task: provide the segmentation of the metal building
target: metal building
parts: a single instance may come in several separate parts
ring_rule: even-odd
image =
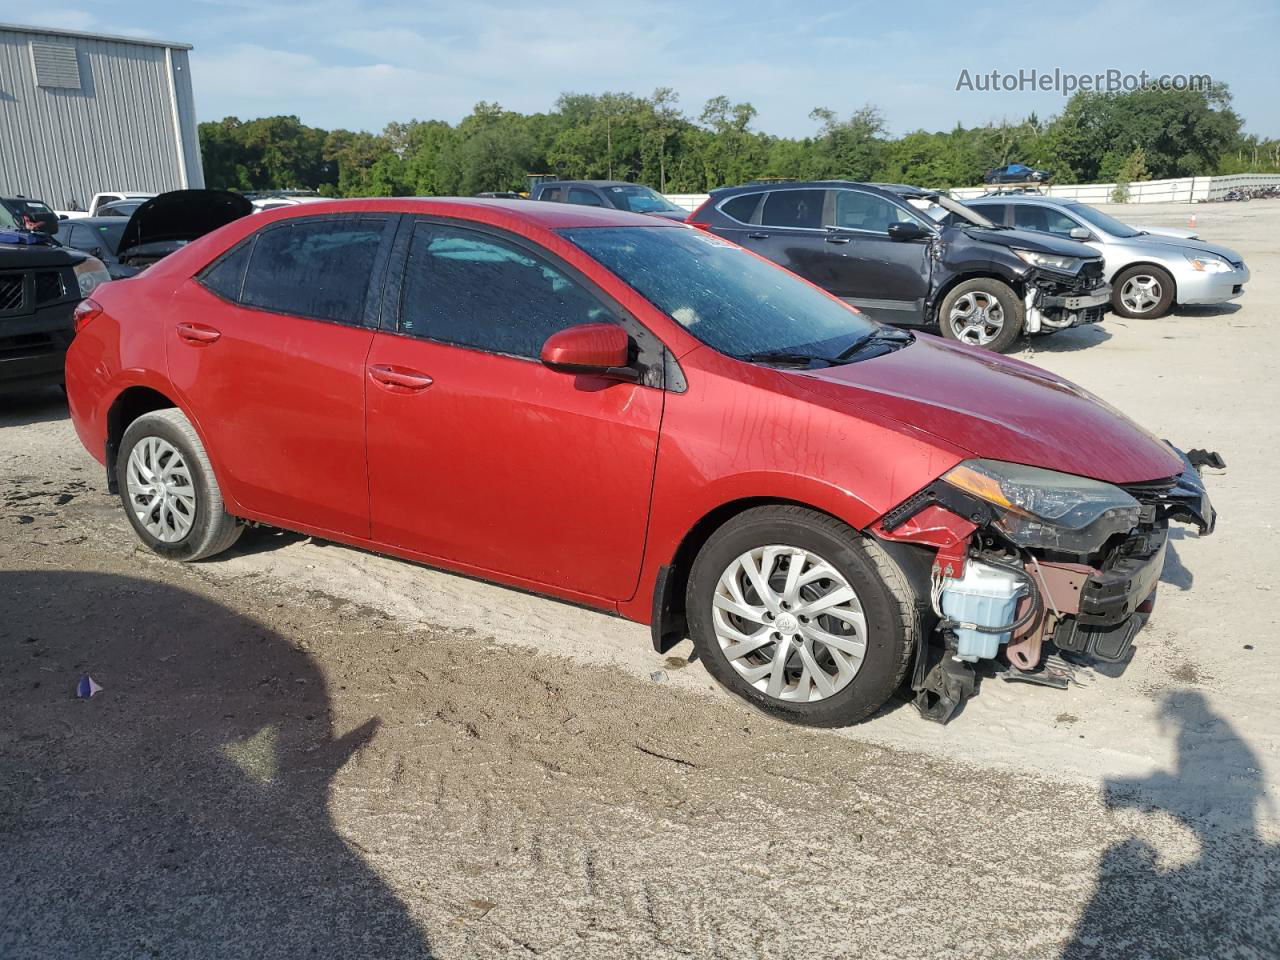
[[[142,39],[0,24],[0,192],[41,199],[54,209],[68,209],[73,201],[83,210],[95,193],[112,190],[158,192],[204,185],[187,51],[190,45]]]

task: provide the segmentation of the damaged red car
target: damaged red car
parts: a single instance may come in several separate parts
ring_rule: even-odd
[[[1195,462],[1077,386],[1023,362],[881,325],[787,271],[705,231],[617,210],[488,200],[379,199],[305,205],[238,220],[164,258],[139,277],[104,285],[80,306],[65,377],[75,426],[142,541],[164,557],[193,562],[229,549],[248,524],[285,528],[580,603],[649,624],[659,653],[688,636],[711,675],[748,702],[793,722],[827,726],[860,721],[908,686],[925,716],[944,721],[973,690],[976,662],[1051,682],[1062,659],[1124,660],[1154,598],[1171,520],[1211,532],[1215,517]]]

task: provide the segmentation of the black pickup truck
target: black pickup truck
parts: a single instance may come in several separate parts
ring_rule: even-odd
[[[0,243],[0,393],[63,383],[65,354],[73,336],[73,311],[82,297],[76,266],[90,259],[81,253],[54,245]]]

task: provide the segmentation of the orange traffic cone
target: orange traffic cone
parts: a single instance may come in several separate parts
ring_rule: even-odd
[[[1189,228],[1194,229],[1196,228],[1196,217],[1193,213],[1189,219]]]

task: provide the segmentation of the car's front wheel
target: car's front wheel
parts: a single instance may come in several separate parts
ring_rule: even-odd
[[[838,520],[797,506],[779,505],[750,509],[733,518],[711,536],[696,557],[687,588],[686,604],[689,627],[698,654],[710,673],[731,692],[767,712],[794,723],[826,727],[847,725],[865,719],[885,703],[901,682],[918,634],[914,597],[894,562],[873,542]]]
[[[1113,307],[1116,313],[1127,318],[1157,318],[1165,315],[1172,308],[1175,292],[1174,281],[1168,272],[1158,267],[1138,264],[1123,271],[1113,281]]]
[[[117,483],[127,516],[140,539],[156,553],[181,561],[201,560],[230,548],[240,536],[242,524],[227,513],[209,459],[190,421],[178,409],[164,409],[145,414],[131,423],[122,438],[116,464]]]
[[[1014,290],[1001,281],[989,278],[979,278],[962,282],[949,291],[939,307],[938,322],[943,336],[956,341],[1002,353],[1010,349],[1022,331],[1024,323],[1024,307]]]

